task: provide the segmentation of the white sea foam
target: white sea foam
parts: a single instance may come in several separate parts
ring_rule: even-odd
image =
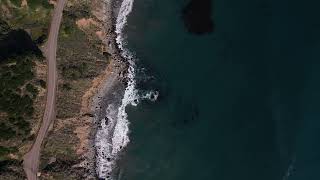
[[[127,86],[125,90],[123,98],[119,107],[113,104],[109,104],[106,110],[106,117],[100,121],[100,128],[97,130],[95,146],[96,144],[97,154],[96,159],[97,165],[96,170],[99,178],[109,179],[113,178],[111,176],[112,171],[115,167],[115,162],[119,156],[119,152],[130,142],[128,134],[129,132],[129,125],[128,116],[125,110],[127,105],[131,105],[135,106],[139,103],[139,99],[148,99],[155,102],[159,94],[157,91],[151,91],[139,96],[136,88],[135,71],[136,66],[135,61],[133,55],[129,50],[124,47],[125,40],[123,32],[123,29],[126,25],[128,16],[132,10],[134,0],[123,0],[119,12],[118,16],[116,20],[116,29],[115,31],[117,35],[116,40],[117,45],[121,52],[121,55],[127,60],[129,64],[127,76]]]
[[[112,143],[108,137],[112,136],[112,130],[116,122],[117,114],[117,110],[115,106],[111,104],[110,104],[106,110],[106,116],[105,118],[101,120],[100,127],[97,131],[95,144],[97,151],[97,155],[98,155],[96,159],[97,163],[97,173],[99,177],[108,178],[114,166],[114,158],[111,152],[112,152]]]
[[[97,160],[97,173],[100,178],[111,179],[110,175],[115,165],[115,161],[118,157],[119,153],[129,142],[128,131],[129,133],[129,122],[127,118],[127,114],[125,110],[127,105],[132,105],[136,106],[139,98],[137,94],[135,76],[135,64],[133,60],[133,57],[129,51],[123,47],[124,40],[123,33],[123,29],[125,26],[127,21],[127,17],[132,10],[134,0],[124,0],[121,5],[118,16],[116,22],[116,29],[115,31],[117,35],[116,41],[120,50],[121,50],[121,55],[128,60],[129,64],[128,72],[127,77],[128,83],[126,88],[124,94],[120,107],[117,109],[111,105],[108,106],[106,113],[107,118],[101,120],[101,128],[98,129],[96,137]],[[106,124],[106,120],[108,121]]]
[[[140,95],[140,99],[147,99],[154,102],[155,101],[158,99],[159,93],[158,91],[149,91],[147,92],[141,96]]]
[[[118,110],[117,123],[114,130],[114,135],[112,139],[113,145],[113,149],[112,154],[116,154],[124,147],[129,143],[129,136],[128,138],[129,127],[128,129],[129,122],[127,118],[127,114],[125,110],[126,106],[130,104],[136,106],[137,104],[136,102],[138,98],[136,86],[135,75],[135,65],[132,54],[128,50],[124,48],[123,43],[124,43],[123,30],[127,22],[127,18],[132,10],[134,0],[124,0],[121,5],[118,16],[116,22],[116,30],[117,36],[116,41],[121,51],[121,55],[129,62],[129,65],[127,77],[128,82],[121,105]]]
[[[288,180],[294,172],[295,164],[296,160],[296,156],[294,156],[290,164],[289,165],[289,166],[286,173],[283,178],[283,180]]]

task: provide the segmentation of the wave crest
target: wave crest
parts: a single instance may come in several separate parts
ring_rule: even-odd
[[[127,105],[137,106],[139,102],[139,99],[148,99],[155,102],[159,94],[157,91],[151,91],[144,94],[140,96],[136,87],[136,82],[135,78],[136,70],[135,60],[133,54],[129,50],[124,47],[125,40],[123,30],[127,23],[127,16],[131,13],[133,6],[134,0],[123,0],[116,21],[116,27],[115,32],[117,36],[116,38],[116,42],[123,58],[124,58],[128,61],[127,86],[125,89],[121,104],[118,108],[114,104],[109,104],[106,110],[106,117],[100,121],[100,127],[97,131],[95,144],[97,153],[96,162],[96,170],[99,178],[108,179],[112,179],[111,174],[116,165],[116,161],[118,157],[120,152],[130,141],[128,134],[129,132],[129,125],[128,116],[125,110],[126,110]]]

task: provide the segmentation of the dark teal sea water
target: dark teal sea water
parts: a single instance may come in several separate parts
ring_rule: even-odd
[[[130,126],[130,143],[120,165],[120,180],[320,180],[320,20],[320,1],[276,0],[216,0],[212,3],[214,10],[212,16],[215,23],[215,30],[211,34],[199,36],[187,32],[181,19],[181,10],[189,0],[136,0],[126,28],[128,47],[139,59],[138,64],[146,68],[148,74],[154,76],[156,80],[151,83],[140,83],[141,88],[155,88],[160,90],[160,97],[156,103],[142,102],[138,107],[128,107]]]

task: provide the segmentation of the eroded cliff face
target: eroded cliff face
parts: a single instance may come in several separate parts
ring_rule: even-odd
[[[42,179],[95,179],[93,138],[95,134],[93,130],[93,114],[92,110],[93,102],[93,98],[109,76],[111,72],[115,72],[115,68],[109,41],[109,33],[111,30],[108,25],[110,21],[106,18],[107,12],[106,3],[99,0],[91,1],[87,0],[79,1],[68,1],[64,12],[60,35],[58,42],[59,46],[57,54],[57,59],[59,75],[59,81],[57,105],[57,117],[46,141],[42,154],[40,169]]]
[[[106,17],[108,4],[100,0],[69,0],[64,11],[62,24],[60,30],[57,55],[58,73],[59,82],[57,104],[57,117],[49,132],[42,149],[39,172],[39,179],[94,179],[93,163],[87,161],[94,157],[87,157],[88,155],[93,156],[90,141],[94,135],[92,131],[92,99],[115,66],[108,66],[112,60],[108,34],[111,30]],[[46,62],[41,51],[45,45],[49,27],[52,10],[56,1],[26,0],[0,1],[0,17],[3,22],[0,27],[0,47],[8,50],[0,53],[0,78],[4,78],[11,82],[12,78],[18,82],[14,85],[1,81],[1,91],[0,98],[4,98],[12,103],[26,101],[25,105],[21,102],[21,108],[16,104],[6,104],[0,106],[0,121],[2,130],[0,136],[0,179],[25,179],[21,164],[23,155],[27,152],[33,142],[43,115],[46,89]],[[25,117],[16,116],[22,110],[28,112]],[[2,108],[7,106],[8,109]]]

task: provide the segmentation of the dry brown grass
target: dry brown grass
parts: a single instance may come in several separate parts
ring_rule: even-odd
[[[69,1],[64,16],[61,32],[58,43],[59,47],[57,54],[57,59],[59,75],[58,95],[57,104],[57,118],[54,123],[52,130],[49,134],[42,152],[41,163],[41,179],[83,179],[84,169],[79,167],[79,163],[83,160],[83,156],[87,150],[89,134],[91,128],[92,118],[88,116],[82,116],[87,113],[90,113],[91,101],[97,90],[106,77],[107,72],[111,70],[106,68],[110,60],[103,53],[105,49],[103,44],[95,32],[99,31],[103,31],[98,19],[89,13],[89,18],[87,13],[81,14],[86,9],[88,4],[84,1]],[[53,158],[57,160],[54,163],[49,161]]]

